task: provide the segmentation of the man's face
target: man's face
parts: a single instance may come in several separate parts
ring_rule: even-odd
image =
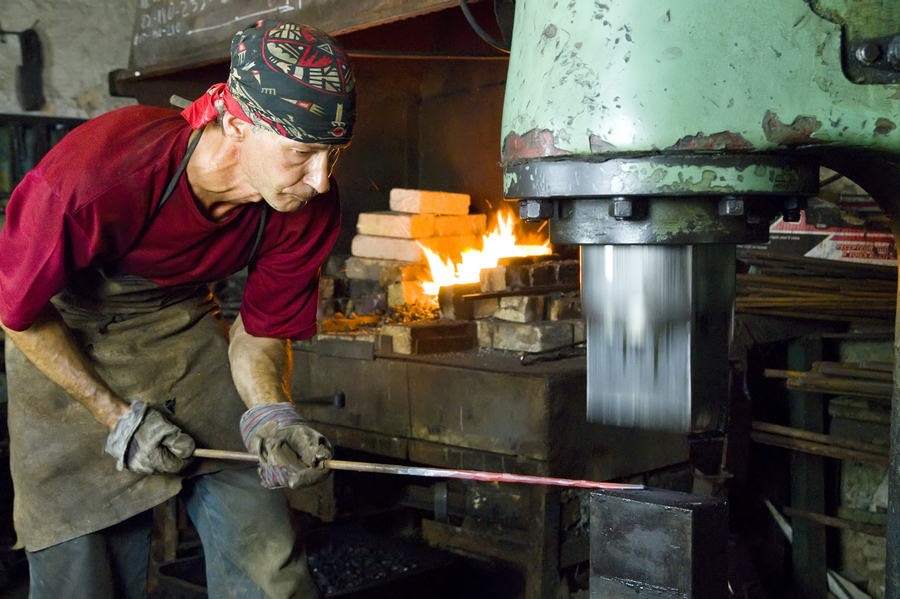
[[[247,179],[251,185],[271,207],[280,212],[293,212],[299,210],[312,198],[330,189],[329,178],[339,151],[345,146],[326,144],[305,144],[288,139],[269,131],[259,129],[250,134],[242,161]]]

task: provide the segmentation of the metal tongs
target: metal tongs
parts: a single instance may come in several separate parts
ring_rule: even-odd
[[[534,352],[525,352],[520,357],[520,363],[524,366],[529,366],[541,362],[553,361],[576,357],[581,357],[586,355],[586,340],[546,350]]]

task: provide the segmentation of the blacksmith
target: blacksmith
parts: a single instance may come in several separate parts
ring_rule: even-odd
[[[289,397],[290,341],[314,336],[319,269],[338,235],[340,202],[331,171],[338,151],[349,143],[355,119],[355,82],[346,53],[329,35],[307,26],[262,20],[234,36],[230,76],[182,112],[133,105],[95,118],[69,133],[14,190],[0,237],[0,320],[5,331],[15,528],[29,560],[32,599],[146,597],[152,508],[179,493],[204,545],[209,597],[277,598],[318,596],[294,533],[285,494],[273,488],[311,486],[328,475],[322,463],[332,455],[330,442],[302,421]],[[223,325],[208,286],[248,267],[241,312],[229,330]],[[264,464],[255,470],[191,457],[195,447],[256,451]]]

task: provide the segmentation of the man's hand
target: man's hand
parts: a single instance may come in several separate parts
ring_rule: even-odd
[[[324,461],[333,458],[332,446],[324,436],[308,426],[299,416],[290,402],[258,405],[246,411],[241,420],[241,432],[246,448],[260,457],[259,472],[264,486],[268,488],[290,487],[295,488],[310,486],[320,483],[330,474],[324,466]]]
[[[185,467],[195,448],[194,441],[176,426],[168,421],[157,411],[148,407],[143,401],[133,401],[129,412],[120,418],[105,442],[105,451],[116,458],[117,470],[127,469],[141,474],[166,473],[176,473]]]

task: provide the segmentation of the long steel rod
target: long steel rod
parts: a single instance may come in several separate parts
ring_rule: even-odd
[[[434,478],[449,478],[495,482],[534,484],[569,487],[592,488],[606,490],[643,490],[643,485],[600,482],[513,474],[437,468],[403,466],[336,460],[326,460],[324,464],[326,468],[338,470],[429,477]],[[221,459],[258,462],[258,457],[251,453],[205,449],[195,449],[193,456],[202,458]]]
[[[238,461],[259,462],[258,456],[252,453],[232,451],[208,449],[196,448],[193,453],[194,457],[214,459],[234,460]]]

